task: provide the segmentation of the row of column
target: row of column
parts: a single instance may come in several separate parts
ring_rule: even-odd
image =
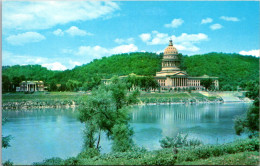
[[[168,67],[175,66],[175,63],[173,62],[163,62],[162,65],[162,67]]]
[[[178,78],[173,78],[172,81],[172,86],[176,86],[174,87],[178,86],[182,86],[180,87],[187,86],[188,86],[187,81],[188,83],[188,78],[180,78],[176,77]]]
[[[36,84],[27,84],[27,91],[31,91],[31,85],[33,85],[33,91],[36,91]]]
[[[188,85],[189,86],[200,86],[200,80],[189,80]]]

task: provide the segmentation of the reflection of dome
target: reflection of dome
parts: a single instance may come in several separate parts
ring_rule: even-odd
[[[177,49],[173,46],[172,40],[169,41],[169,45],[166,49],[165,48],[164,55],[167,55],[178,54],[178,53]]]

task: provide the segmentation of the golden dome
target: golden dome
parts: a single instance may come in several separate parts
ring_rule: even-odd
[[[177,49],[173,46],[172,40],[169,41],[169,45],[164,51],[164,55],[167,55],[178,54],[178,53]]]

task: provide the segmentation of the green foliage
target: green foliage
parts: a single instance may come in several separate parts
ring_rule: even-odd
[[[190,147],[194,146],[193,147],[197,146],[202,145],[202,142],[200,140],[194,139],[187,140],[189,139],[187,139],[188,135],[188,134],[185,135],[178,133],[176,137],[170,138],[172,137],[167,137],[159,141],[161,145],[162,148],[179,148],[186,147]]]
[[[259,141],[258,137],[253,139],[249,139],[239,140],[233,142],[220,145],[205,145],[194,147],[187,147],[179,148],[179,151],[176,155],[171,148],[167,148],[159,150],[147,151],[141,148],[135,148],[129,151],[123,152],[113,152],[106,154],[99,154],[96,149],[89,149],[89,151],[84,152],[80,153],[77,157],[69,158],[65,160],[58,158],[53,158],[45,160],[42,162],[33,165],[168,165],[181,164],[187,162],[194,161],[201,161],[200,158],[204,161],[213,157],[225,156],[228,154],[237,154],[243,152],[253,152],[259,154]],[[229,163],[232,165],[235,162],[233,161]],[[201,162],[197,162],[198,166]],[[88,155],[93,154],[95,155]],[[212,165],[213,163],[209,164]]]
[[[3,165],[4,166],[13,166],[15,164],[9,160],[8,160],[4,162]]]
[[[112,129],[112,134],[113,132],[112,139],[113,139],[112,146],[112,150],[118,152],[124,152],[132,148],[133,144],[133,142],[132,138],[131,138],[133,134],[133,130],[129,125],[123,124],[116,124]]]
[[[82,165],[79,159],[75,157],[71,157],[65,160],[64,161],[64,165]]]
[[[117,77],[113,77],[109,85],[100,85],[97,89],[93,90],[91,95],[87,98],[83,100],[79,110],[80,114],[79,119],[86,124],[85,137],[85,150],[89,148],[94,148],[94,144],[96,143],[96,149],[100,148],[99,144],[101,135],[101,132],[105,132],[108,138],[113,140],[112,149],[116,151],[125,151],[131,148],[133,144],[131,137],[133,133],[128,124],[129,118],[128,109],[125,107],[134,103],[138,94],[137,92],[127,93],[126,84],[121,80]],[[94,138],[97,132],[98,138]]]
[[[249,137],[256,136],[258,136],[259,130],[259,91],[259,85],[252,84],[254,86],[249,89],[252,91],[248,91],[249,96],[254,100],[253,106],[248,110],[247,111],[245,115],[237,116],[236,117],[234,121],[234,127],[237,135],[239,135],[244,132],[245,132],[249,133]]]
[[[189,161],[179,162],[175,164],[178,165],[258,165],[259,163],[259,152],[253,151],[255,152],[247,152],[248,151],[239,153],[231,154],[222,154],[224,155],[214,157],[210,157],[206,159],[201,159],[193,161]]]
[[[88,148],[88,149],[80,153],[79,153],[77,157],[80,158],[92,158],[100,155],[100,153],[98,149],[94,148]]]
[[[2,135],[2,148],[7,148],[11,146],[10,143],[11,138],[12,140],[12,136],[11,135],[5,136]],[[2,120],[2,125],[4,125],[7,121],[6,117],[5,119],[4,117]]]
[[[83,138],[84,140],[84,147],[83,145],[84,150],[86,150],[91,149],[95,147],[95,142],[98,140],[94,137],[97,131],[97,126],[91,122],[86,122],[85,125],[86,126],[83,132],[84,136]],[[99,148],[97,144],[97,149]]]
[[[3,77],[3,81],[6,80],[6,85],[8,86],[12,79],[16,87],[17,85],[17,81],[24,80],[42,80],[46,84],[50,84],[52,80],[57,84],[64,84],[71,80],[79,81],[82,85],[81,85],[75,89],[79,89],[81,86],[85,90],[90,90],[99,85],[102,78],[110,78],[115,75],[121,76],[133,73],[145,76],[154,76],[157,72],[161,70],[161,64],[162,54],[158,55],[154,53],[144,53],[136,52],[136,53],[113,55],[109,57],[104,57],[101,59],[94,59],[91,63],[80,66],[78,66],[71,70],[61,71],[52,71],[38,65],[29,65],[21,66],[17,65],[9,67],[4,66],[2,71]],[[208,53],[208,54],[189,56],[182,56],[181,61],[181,69],[186,71],[191,76],[200,76],[205,74],[212,76],[219,77],[219,82],[221,90],[236,90],[237,86],[243,87],[245,80],[250,81],[256,81],[258,84],[259,72],[258,73],[259,65],[259,58],[248,56],[244,56],[237,54],[213,53]],[[142,87],[147,90],[146,84],[142,83]],[[5,91],[9,87],[3,86]],[[70,87],[68,90],[75,90]],[[9,80],[8,83],[7,76]],[[20,78],[13,78],[18,77]]]
[[[53,80],[50,85],[50,91],[57,91],[58,88],[57,87],[55,82]]]
[[[70,91],[76,91],[80,89],[78,88],[82,86],[82,83],[76,80],[68,80],[66,83],[66,88]]]
[[[51,80],[57,74],[62,72],[60,71],[53,71],[49,70],[45,67],[43,67],[40,65],[22,65],[24,66],[17,65],[13,65],[15,66],[7,67],[3,67],[2,73],[4,74],[2,75],[6,75],[11,79],[15,77],[20,77],[22,81],[31,80],[41,80],[45,82],[47,82]]]
[[[11,82],[8,76],[4,75],[2,75],[2,91],[5,92],[11,91]]]
[[[42,162],[35,162],[31,165],[64,165],[64,160],[58,157],[54,157],[52,158],[43,160]]]
[[[259,82],[257,81],[248,81],[247,83],[246,81],[244,88],[245,86],[245,90],[247,90],[246,96],[252,99],[257,99],[255,98],[259,97]]]
[[[174,165],[176,161],[176,156],[171,153],[157,153],[157,154],[153,156],[148,158],[144,158],[141,162],[142,165]]]
[[[191,76],[200,76],[205,74],[211,76],[219,77],[219,81],[220,89],[225,90],[232,90],[232,89],[236,90],[236,87],[240,85],[244,80],[251,80],[258,81],[259,75],[259,58],[251,56],[244,56],[237,54],[217,53],[213,52],[207,54],[190,56],[184,58],[184,66],[187,67],[187,73]],[[230,89],[226,89],[227,87],[223,87],[228,85]]]
[[[220,145],[208,145],[200,146],[190,149],[181,149],[177,156],[178,163],[184,161],[194,161],[200,159],[204,159],[215,156],[219,156],[225,154],[232,154],[247,151],[258,151],[259,149],[259,141],[258,137],[253,139],[237,140],[237,141]]]
[[[12,138],[12,136],[10,135],[6,136],[2,136],[2,148],[5,148],[10,147],[10,141]]]
[[[212,87],[215,87],[211,85],[213,84],[213,80],[211,79],[204,79],[200,81],[200,84],[206,88],[207,90],[212,89]]]

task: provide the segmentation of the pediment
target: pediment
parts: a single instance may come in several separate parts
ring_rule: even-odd
[[[177,73],[171,76],[188,76],[186,72],[181,71]]]

